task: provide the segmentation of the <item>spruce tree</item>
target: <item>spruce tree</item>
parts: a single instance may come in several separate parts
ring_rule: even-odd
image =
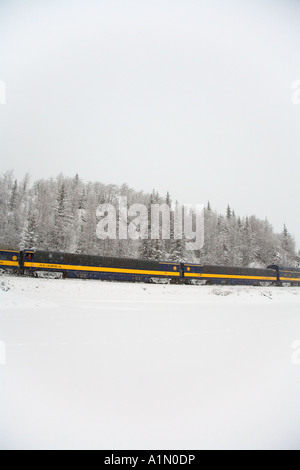
[[[17,204],[18,186],[17,180],[15,180],[14,183],[14,185],[12,189],[10,201],[10,211],[12,211],[12,212],[16,210]]]
[[[36,217],[33,213],[29,218],[27,227],[25,231],[23,244],[25,249],[36,249],[37,233],[37,222]]]
[[[163,251],[164,257],[165,259],[169,259],[170,252],[171,248],[171,243],[172,233],[174,236],[174,228],[173,226],[174,222],[174,218],[172,208],[172,203],[171,198],[169,192],[167,192],[165,202],[169,208],[170,212],[170,238],[165,240],[163,240]]]

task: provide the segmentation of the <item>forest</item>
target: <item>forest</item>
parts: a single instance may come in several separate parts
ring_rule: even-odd
[[[174,239],[174,214],[178,203],[171,200],[170,193],[162,196],[155,190],[149,194],[142,191],[136,191],[125,184],[120,186],[98,182],[84,182],[76,174],[72,179],[61,174],[54,178],[32,181],[29,173],[18,182],[12,170],[0,175],[0,246],[78,253],[159,260],[183,261],[230,266],[263,267],[271,263],[294,266],[299,265],[300,253],[296,253],[296,244],[285,225],[281,233],[275,233],[268,220],[260,220],[254,215],[246,217],[240,216],[228,205],[225,215],[217,213],[208,202],[205,208],[204,246],[199,250],[189,250],[188,242],[183,234],[181,239]],[[128,207],[134,204],[143,204],[151,211],[151,204],[169,204],[171,219],[170,239],[151,240],[149,231],[148,238],[133,240],[129,238],[125,240],[119,238],[102,240],[97,237],[96,228],[99,221],[96,214],[99,205],[108,203],[113,205],[118,213],[120,196],[127,198]]]

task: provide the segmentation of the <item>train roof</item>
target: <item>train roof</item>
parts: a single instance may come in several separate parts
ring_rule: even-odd
[[[285,267],[279,266],[279,270],[282,271],[297,272],[299,273],[300,271],[300,267]]]
[[[0,251],[6,251],[15,252],[19,252],[20,250],[18,248],[9,246],[1,245],[0,246]]]
[[[291,267],[276,265],[271,265],[267,267],[270,269],[275,269],[281,271],[298,272],[300,272],[300,266],[298,267]]]

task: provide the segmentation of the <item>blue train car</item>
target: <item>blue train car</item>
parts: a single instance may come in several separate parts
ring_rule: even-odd
[[[279,266],[277,265],[271,265],[267,267],[276,271],[278,280],[278,283],[282,285],[287,284],[287,285],[300,286],[300,268],[296,268],[292,267],[293,268]]]
[[[187,283],[191,284],[195,283],[210,284],[239,285],[248,285],[275,284],[277,281],[277,274],[275,269],[257,269],[236,267],[216,266],[183,263],[183,275]]]
[[[24,272],[30,274],[38,276],[53,277],[81,278],[90,279],[115,280],[142,282],[159,282],[162,278],[166,283],[181,278],[181,263],[163,262],[121,258],[105,257],[90,255],[73,254],[67,253],[51,252],[28,250],[23,250],[23,262]]]
[[[20,253],[19,251],[15,249],[5,248],[0,248],[0,270],[18,271],[20,267]]]

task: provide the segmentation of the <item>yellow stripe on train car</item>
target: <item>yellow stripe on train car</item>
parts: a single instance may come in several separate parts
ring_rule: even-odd
[[[12,261],[0,260],[0,266],[13,266],[18,267],[19,265],[18,261]]]
[[[122,274],[145,274],[150,275],[171,276],[176,277],[180,276],[180,272],[158,271],[139,270],[135,269],[115,268],[101,267],[85,266],[67,265],[53,264],[43,263],[25,262],[23,267],[34,268],[65,270],[87,271],[94,272],[119,273]]]
[[[292,274],[296,275],[294,274],[299,274],[300,276],[300,270],[299,272],[295,271],[280,270],[281,273],[286,273],[284,274],[288,273]]]
[[[216,274],[196,273],[185,273],[184,276],[187,277],[211,278],[215,278],[234,279],[243,279],[258,280],[277,281],[277,277],[271,277],[255,276],[235,275],[228,275]]]

